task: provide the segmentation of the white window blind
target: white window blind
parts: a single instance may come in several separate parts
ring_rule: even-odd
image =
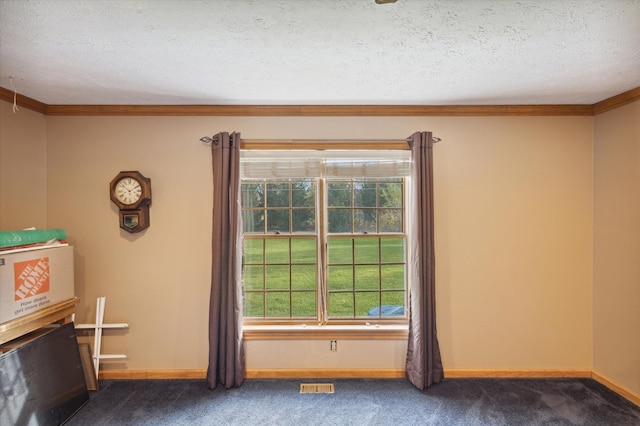
[[[411,166],[411,151],[407,150],[325,150],[321,151],[313,150],[241,150],[240,170],[241,178],[254,179],[266,178],[345,177],[386,177],[409,176]]]

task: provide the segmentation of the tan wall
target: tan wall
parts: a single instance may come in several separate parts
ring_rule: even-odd
[[[46,187],[46,120],[44,115],[22,107],[15,114],[12,109],[13,105],[7,102],[0,101],[0,230],[15,230],[34,226],[38,228],[45,228],[47,224],[46,204],[47,200]]]
[[[80,299],[78,321],[93,322],[96,296],[107,296],[106,321],[130,323],[128,332],[107,332],[103,344],[105,353],[127,353],[127,361],[107,363],[106,369],[206,369],[212,195],[210,150],[197,139],[224,130],[241,131],[244,138],[402,138],[418,130],[430,130],[444,141],[435,147],[435,177],[438,326],[445,368],[527,368],[590,369],[592,364],[592,155],[593,117],[398,118],[382,117],[338,118],[182,117],[48,117],[48,221],[67,229],[76,251],[76,291]],[[289,368],[373,366],[377,368],[403,368],[406,343],[395,341],[365,342],[359,341],[339,342],[339,354],[330,356],[328,343],[247,341],[248,368]],[[151,227],[142,234],[132,235],[119,231],[117,209],[109,200],[108,183],[120,170],[139,170],[152,181]]]
[[[636,102],[597,116],[595,122],[595,174],[594,279],[594,370],[635,394],[640,396],[640,102]]]

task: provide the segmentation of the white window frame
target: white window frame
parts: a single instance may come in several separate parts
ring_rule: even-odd
[[[409,220],[408,215],[409,174],[405,169],[402,173],[403,181],[403,233],[377,234],[377,238],[402,235],[405,242],[405,288],[405,315],[401,317],[362,317],[355,319],[327,321],[321,314],[326,303],[319,299],[328,297],[328,290],[325,285],[325,276],[317,275],[322,284],[317,286],[318,290],[317,310],[319,311],[320,318],[310,318],[306,321],[297,319],[289,319],[278,321],[261,319],[257,320],[245,318],[243,329],[245,339],[322,338],[329,336],[333,338],[373,338],[392,339],[407,337],[407,316],[409,297],[409,288],[407,266],[410,256],[407,238]],[[366,151],[370,154],[371,150],[378,151],[379,159],[385,160],[389,158],[385,150],[408,150],[408,145],[388,144],[360,144],[346,143],[338,146],[351,154],[348,159],[354,167],[358,167],[359,154]],[[326,199],[316,202],[317,215],[316,226],[316,233],[318,245],[318,274],[325,274],[323,269],[326,262],[326,247],[323,238],[329,238],[329,234],[325,232],[327,215],[320,213],[322,209],[327,210]],[[268,144],[259,146],[260,150],[273,151],[274,156],[281,158],[296,151],[298,159],[303,156],[299,150],[318,150],[318,144],[301,144],[293,151],[279,147],[272,150]],[[316,197],[327,196],[325,185],[328,178],[321,178],[316,189]],[[257,159],[263,156],[252,148],[241,152],[250,154],[245,157]],[[293,164],[297,167],[310,167],[308,162],[296,160]],[[339,173],[333,176],[352,177],[357,178],[359,174],[351,172],[346,174]],[[396,167],[388,161],[381,161],[381,167]],[[260,160],[249,161],[252,167],[261,164]],[[285,238],[294,237],[298,234],[290,234],[281,236]],[[357,236],[360,234],[343,234],[347,236]],[[348,169],[344,168],[338,172]]]

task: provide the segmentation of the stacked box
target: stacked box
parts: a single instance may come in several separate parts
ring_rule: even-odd
[[[74,297],[74,279],[73,246],[62,246],[51,248],[23,251],[5,254],[0,251],[0,324],[38,311],[45,308]]]

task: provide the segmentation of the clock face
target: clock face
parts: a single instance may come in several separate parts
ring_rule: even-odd
[[[135,203],[141,198],[142,194],[142,188],[140,182],[133,178],[129,177],[124,177],[118,181],[115,187],[115,196],[122,204],[126,205],[130,205]]]

